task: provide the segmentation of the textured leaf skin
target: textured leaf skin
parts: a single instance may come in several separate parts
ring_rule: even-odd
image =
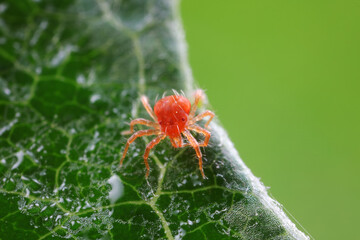
[[[154,105],[155,97],[170,89],[184,90],[189,93],[192,85],[187,64],[181,29],[176,12],[176,3],[168,0],[128,0],[124,1],[90,0],[34,1],[23,0],[0,2],[0,235],[1,239],[243,239],[308,239],[288,219],[276,203],[267,196],[265,189],[242,162],[222,128],[215,123],[211,125],[213,134],[210,146],[202,150],[205,154],[204,170],[208,179],[203,180],[198,169],[197,160],[192,149],[173,149],[168,141],[162,142],[153,152],[150,159],[150,178],[146,180],[142,154],[149,139],[137,140],[129,150],[123,168],[119,169],[119,158],[127,138],[119,133],[128,129],[129,119],[137,117],[149,118],[139,103],[139,95],[146,94]],[[116,187],[118,196],[113,192]]]

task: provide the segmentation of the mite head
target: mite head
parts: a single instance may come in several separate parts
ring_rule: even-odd
[[[178,95],[171,95],[173,96],[168,96],[161,99],[155,104],[154,109],[155,115],[157,116],[158,122],[161,127],[161,131],[171,138],[179,137],[184,130],[187,124],[188,117],[190,110],[191,106],[190,102],[186,97]]]

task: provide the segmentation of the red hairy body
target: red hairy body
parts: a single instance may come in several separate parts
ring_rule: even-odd
[[[152,117],[154,121],[141,118],[132,120],[130,124],[130,130],[123,133],[124,134],[134,133],[134,125],[139,124],[151,127],[153,129],[142,130],[135,132],[127,141],[120,163],[121,166],[126,155],[129,145],[137,138],[142,136],[157,135],[147,146],[143,157],[147,170],[146,177],[148,177],[150,168],[147,160],[151,149],[168,136],[172,145],[176,148],[188,146],[193,147],[199,160],[199,168],[204,179],[205,177],[202,165],[202,155],[199,147],[207,147],[211,134],[206,128],[214,116],[214,113],[208,110],[196,116],[195,114],[199,100],[203,97],[203,93],[200,89],[195,92],[195,100],[193,106],[187,98],[178,94],[164,97],[157,102],[156,103],[153,110],[149,104],[146,97],[142,95],[141,100],[148,114]],[[197,141],[189,131],[194,131],[204,135],[205,137],[204,141],[199,143]],[[208,116],[210,117],[205,125],[205,129],[197,125],[196,122]],[[188,141],[184,143],[183,138],[184,137]]]
[[[157,116],[158,122],[161,127],[161,131],[171,138],[179,137],[184,130],[185,129],[190,111],[191,105],[190,101],[186,98],[182,96],[173,95],[171,96],[165,97],[161,99],[155,104],[154,109],[155,115]]]

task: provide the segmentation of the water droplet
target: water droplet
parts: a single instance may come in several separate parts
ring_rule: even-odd
[[[10,95],[11,92],[9,88],[4,88],[3,90],[6,95]]]
[[[37,148],[37,152],[40,152],[44,147],[45,146],[41,146]]]
[[[42,212],[46,210],[47,208],[47,206],[44,206],[41,210],[40,212]]]
[[[3,3],[1,4],[0,5],[0,13],[2,13],[7,9],[7,5]]]
[[[69,54],[73,51],[76,50],[74,46],[70,45],[66,45],[64,48],[60,48],[58,52],[53,58],[51,61],[51,65],[53,66],[57,66],[66,59]]]
[[[18,160],[17,161],[13,166],[11,169],[13,169],[11,170],[15,169],[22,163],[24,155],[24,153],[22,150],[20,151],[15,154]]]
[[[42,70],[42,68],[40,67],[36,67],[35,71],[37,74],[41,74]]]
[[[123,196],[124,192],[124,188],[123,184],[120,179],[119,176],[115,175],[113,175],[108,181],[109,184],[111,185],[112,189],[109,193],[109,199],[112,204],[116,202],[117,200]]]
[[[80,74],[82,75],[78,75],[76,79],[77,83],[80,84],[85,84],[86,80],[84,76],[85,75]]]
[[[36,179],[32,179],[34,182],[40,185],[42,185],[42,183]]]
[[[81,208],[80,204],[76,209],[75,212],[79,212]]]
[[[102,97],[98,94],[95,94],[91,96],[90,101],[92,103],[93,103],[100,99]]]
[[[55,220],[56,223],[60,218],[61,220],[62,216],[60,215],[58,215]]]
[[[29,189],[26,188],[25,190],[26,192],[25,197],[29,197],[30,193]]]
[[[17,119],[15,119],[12,121],[7,125],[1,128],[0,129],[0,136],[6,131],[11,129],[13,125],[17,122]]]

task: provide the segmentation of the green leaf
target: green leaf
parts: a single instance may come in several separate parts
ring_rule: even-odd
[[[178,19],[176,1],[162,0],[82,0],[42,1],[23,0],[1,2],[0,8],[0,239],[241,239],[307,239],[285,215],[278,204],[268,196],[264,187],[242,162],[223,129],[216,123],[212,124],[211,146],[203,148],[206,179],[201,178],[194,150],[190,148],[174,149],[166,139],[153,150],[149,161],[151,169],[149,178],[145,179],[145,169],[142,157],[145,145],[151,138],[143,138],[136,141],[130,148],[123,167],[119,168],[119,160],[127,138],[120,133],[129,128],[128,123],[133,117],[149,118],[139,101],[139,95],[146,94],[153,105],[157,96],[170,89],[183,90],[191,96],[193,84],[187,63],[182,30]]]

